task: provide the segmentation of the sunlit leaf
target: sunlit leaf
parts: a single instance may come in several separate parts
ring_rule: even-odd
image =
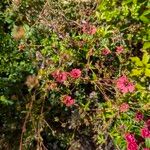
[[[150,48],[150,42],[145,42],[143,46],[143,50],[144,48],[145,50],[149,48]]]
[[[139,60],[141,59],[137,57],[133,57],[132,56],[131,61],[134,62],[136,66],[143,66],[143,64],[141,60]]]
[[[143,55],[142,60],[143,64],[147,64],[149,60],[150,57],[146,51]]]
[[[147,69],[146,67],[145,72],[145,76],[150,77],[150,69]]]
[[[138,76],[142,74],[143,70],[144,69],[132,69],[131,74],[129,75],[134,76]]]

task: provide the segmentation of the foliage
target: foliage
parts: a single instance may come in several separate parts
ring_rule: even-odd
[[[139,76],[143,74],[144,74],[145,77],[149,77],[150,75],[150,64],[148,63],[150,58],[150,57],[146,51],[143,55],[142,60],[142,61],[137,57],[133,57],[131,58],[132,62],[135,62],[135,67],[138,69],[132,69],[131,74],[133,76]]]
[[[49,149],[76,149],[83,149],[88,150],[97,149],[115,149],[119,150],[128,149],[130,144],[125,136],[128,134],[133,134],[135,139],[133,143],[138,145],[139,149],[149,148],[150,132],[148,137],[143,137],[141,130],[146,127],[149,128],[150,109],[150,52],[149,17],[148,19],[150,5],[149,1],[125,0],[120,1],[114,0],[103,0],[97,1],[83,0],[31,0],[3,0],[0,4],[0,43],[1,47],[0,56],[0,103],[1,107],[0,114],[0,149],[36,149],[40,150]]]

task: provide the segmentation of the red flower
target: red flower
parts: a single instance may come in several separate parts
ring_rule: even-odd
[[[123,46],[117,46],[116,49],[116,53],[118,54],[122,53],[124,49]]]
[[[67,96],[67,95],[63,97],[63,102],[67,107],[72,106],[75,102],[75,100],[70,97],[72,96]]]
[[[126,103],[122,103],[119,108],[120,112],[127,112],[129,109],[129,105]]]
[[[141,136],[144,138],[150,138],[150,130],[146,127],[144,128],[142,128],[141,131]]]
[[[140,121],[143,120],[144,117],[142,113],[141,112],[137,112],[135,115],[135,117],[136,121]]]
[[[125,94],[129,92],[133,92],[135,89],[135,87],[133,83],[131,81],[130,83],[128,79],[125,75],[123,76],[118,79],[117,80],[116,85],[119,90],[123,93]]]
[[[109,49],[105,48],[102,50],[102,55],[106,55],[105,56],[111,53],[111,51]]]
[[[67,81],[67,73],[65,72],[61,72],[58,70],[54,72],[53,71],[52,75],[56,80],[56,81],[61,83],[65,81],[66,79]]]
[[[79,78],[81,76],[81,72],[80,69],[74,69],[70,72],[70,76],[73,78]]]
[[[84,23],[82,27],[83,34],[84,33],[91,35],[95,34],[97,29],[96,28],[94,25],[91,25],[87,23]]]

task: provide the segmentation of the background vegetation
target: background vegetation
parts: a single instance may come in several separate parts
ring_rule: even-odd
[[[150,2],[146,0],[124,0],[120,1],[116,0],[46,0],[2,0],[0,4],[0,108],[0,149],[4,150],[14,150],[18,149],[23,150],[64,150],[121,150],[143,150],[150,149],[150,47],[150,35],[149,28]]]

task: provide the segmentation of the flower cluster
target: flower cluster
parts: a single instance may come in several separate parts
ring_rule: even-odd
[[[111,49],[105,48],[103,48],[101,52],[102,55],[107,56],[107,55],[113,53],[109,50]],[[118,54],[118,55],[122,53],[123,53],[124,49],[123,46],[117,46],[116,49],[116,54]]]
[[[135,86],[132,82],[131,83],[125,75],[123,76],[121,76],[118,80],[117,78],[116,86],[121,92],[125,94],[129,92],[133,92],[135,90]]]
[[[127,144],[127,150],[138,150],[138,146],[136,142],[136,140],[133,134],[127,133],[125,136],[125,137]]]
[[[62,83],[67,80],[67,77],[70,76],[72,78],[76,79],[81,77],[81,70],[79,69],[73,69],[69,72],[63,72],[58,70],[52,73],[53,78],[57,81],[57,82]],[[63,98],[62,102],[68,107],[73,105],[75,102],[75,100],[70,97],[72,96],[65,95]]]
[[[69,72],[63,72],[58,70],[52,73],[53,78],[58,82],[62,83],[67,80],[68,75],[75,79],[79,78],[81,75],[81,70],[79,69],[73,69]]]

